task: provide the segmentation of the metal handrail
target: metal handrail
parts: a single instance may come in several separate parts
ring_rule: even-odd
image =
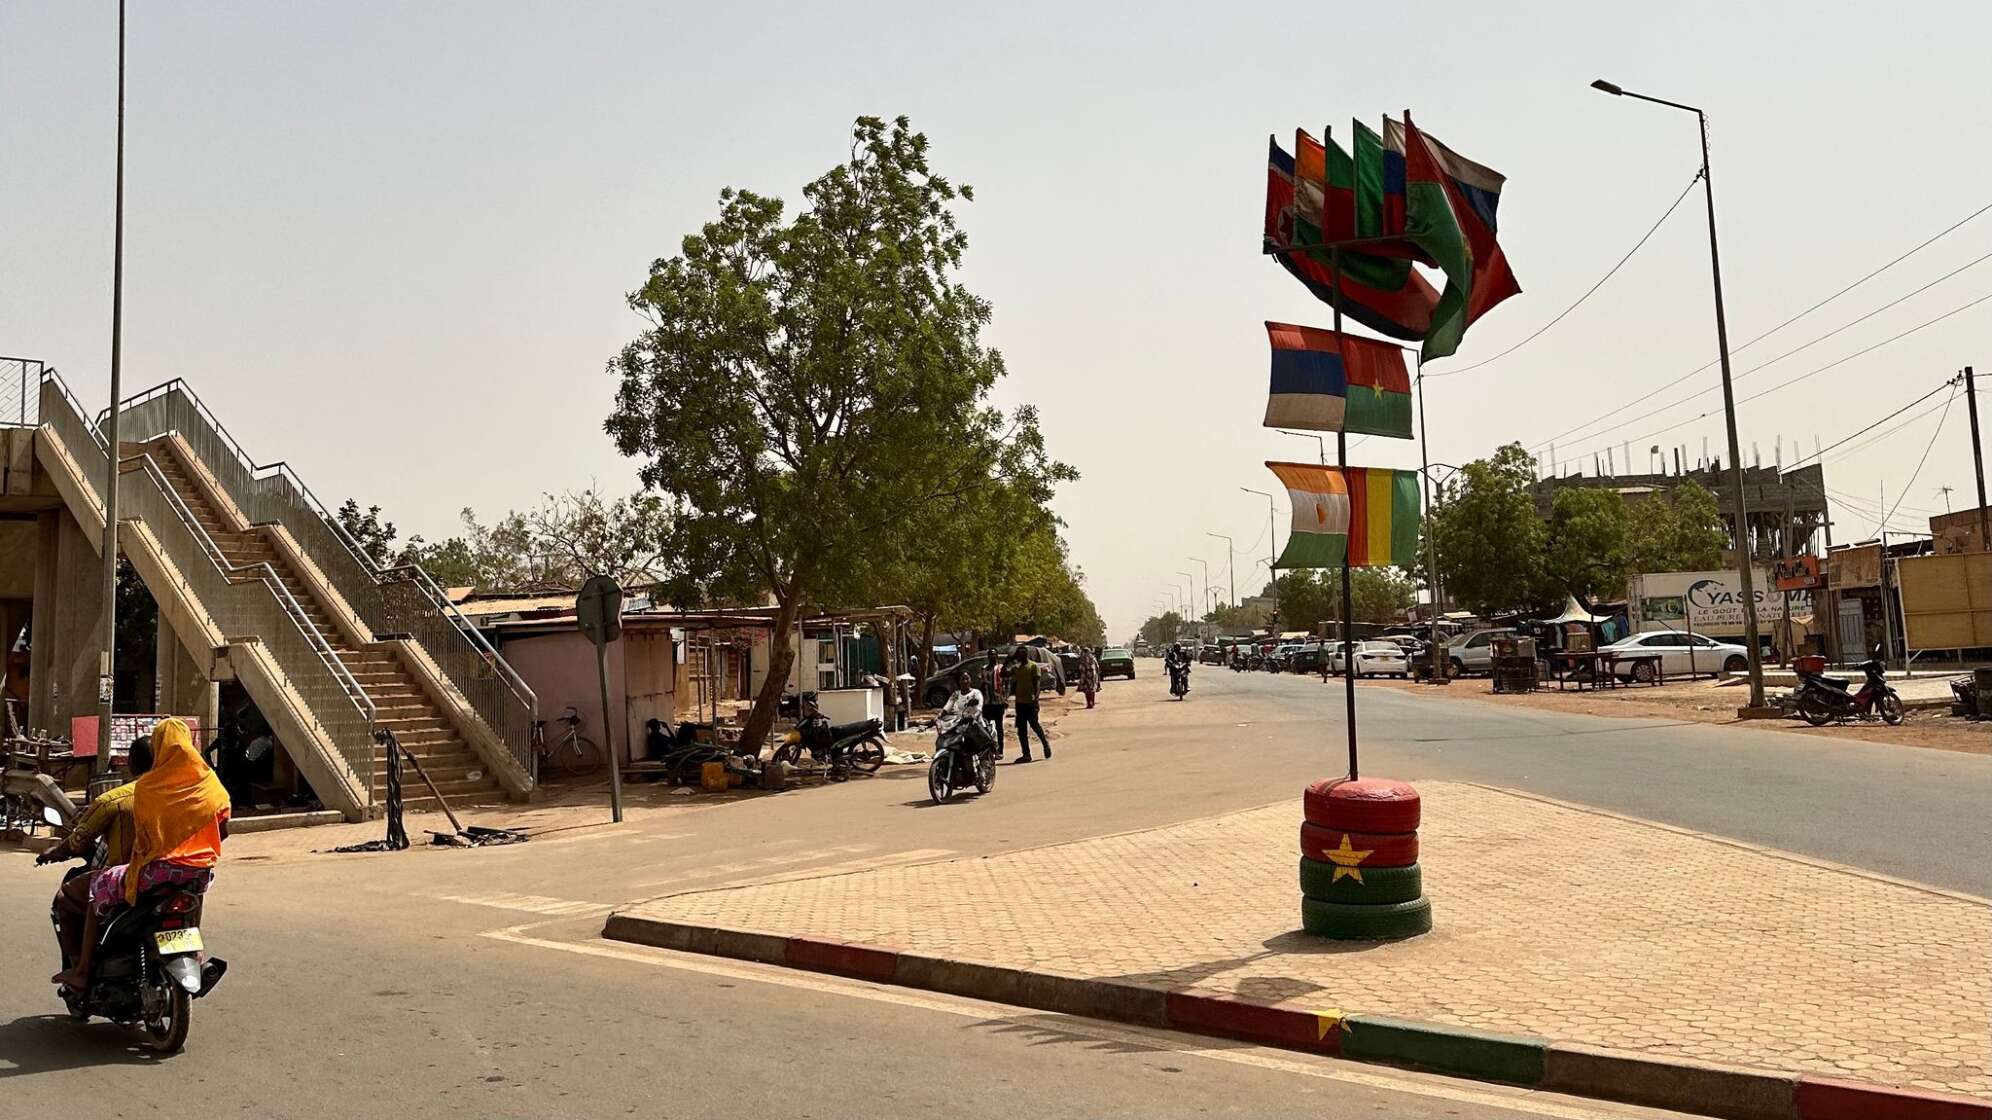
[[[405,579],[420,589],[440,615],[444,615],[500,674],[510,691],[532,712],[537,712],[537,695],[447,597],[423,568],[413,564],[380,569],[303,481],[283,460],[259,466],[183,378],[174,378],[125,399],[119,407],[122,412],[150,400],[177,391],[192,404],[197,414],[221,439],[253,479],[282,474],[307,501],[313,512],[325,523],[349,555],[375,583],[385,583],[391,573],[408,572],[414,577]],[[110,411],[107,407],[98,414],[99,427]]]

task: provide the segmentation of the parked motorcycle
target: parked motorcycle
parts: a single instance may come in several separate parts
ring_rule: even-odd
[[[142,894],[135,905],[119,908],[99,925],[88,987],[81,993],[65,987],[58,990],[71,1018],[80,1023],[98,1015],[124,1026],[137,1026],[142,1031],[146,1048],[161,1053],[176,1053],[184,1047],[190,1027],[190,1002],[211,992],[228,969],[225,959],[207,956],[200,926],[203,892],[182,887],[163,887]],[[105,855],[101,841],[92,856],[65,872],[64,882],[101,868]],[[37,864],[62,861],[61,848],[52,848],[37,858]],[[59,827],[68,824],[55,809],[44,812],[49,823]],[[62,967],[66,971],[74,963],[63,953]],[[57,913],[52,902],[50,915],[53,926]]]
[[[945,714],[938,719],[935,752],[929,769],[928,782],[930,795],[936,804],[944,803],[954,791],[971,787],[984,795],[993,788],[996,776],[996,743],[993,732],[984,719],[956,714]]]
[[[1837,719],[1864,718],[1875,715],[1890,726],[1903,723],[1905,709],[1900,696],[1886,681],[1878,648],[1876,656],[1855,667],[1866,676],[1859,692],[1850,692],[1849,681],[1824,675],[1824,658],[1809,656],[1794,659],[1793,666],[1799,677],[1797,700],[1799,715],[1814,726],[1822,726]]]
[[[881,720],[871,719],[845,724],[833,724],[818,710],[814,693],[801,697],[801,718],[773,753],[772,760],[798,766],[805,751],[813,762],[826,765],[831,780],[843,780],[853,771],[865,774],[875,773],[885,761],[884,725]]]

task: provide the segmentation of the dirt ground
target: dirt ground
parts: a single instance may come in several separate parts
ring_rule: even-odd
[[[1717,724],[1749,723],[1770,729],[1884,744],[1992,755],[1992,722],[1974,722],[1950,715],[1947,709],[1910,710],[1902,726],[1860,722],[1814,728],[1798,719],[1739,721],[1735,714],[1748,695],[1739,685],[1694,681],[1586,692],[1549,690],[1518,694],[1494,694],[1489,679],[1468,677],[1442,687],[1404,681],[1366,680],[1364,686],[1409,689],[1425,694],[1579,714],[1619,717],[1685,719]]]

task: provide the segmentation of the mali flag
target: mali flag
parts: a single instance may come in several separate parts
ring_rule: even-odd
[[[1284,462],[1267,463],[1288,491],[1292,507],[1292,533],[1276,564],[1281,569],[1368,566],[1406,565],[1415,562],[1420,511],[1420,493],[1416,472],[1380,468],[1342,468]]]

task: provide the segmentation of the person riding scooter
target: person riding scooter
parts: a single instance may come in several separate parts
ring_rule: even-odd
[[[121,905],[134,905],[144,891],[168,885],[201,892],[211,882],[230,813],[230,799],[221,781],[195,749],[186,723],[172,718],[161,721],[152,734],[153,766],[133,784],[131,849],[127,861],[88,875],[88,905],[75,964],[51,978],[54,983],[79,993],[88,990],[97,926]]]
[[[1180,693],[1187,693],[1191,659],[1181,642],[1175,642],[1165,656],[1165,667],[1170,675],[1172,693],[1176,693],[1180,675]]]
[[[149,740],[141,739],[131,742],[126,765],[132,780],[99,794],[73,825],[67,837],[37,856],[37,864],[57,863],[87,855],[100,837],[106,845],[104,867],[125,863],[130,859],[132,836],[132,803],[138,779],[152,767],[153,753]],[[55,909],[58,919],[58,936],[66,961],[78,958],[86,920],[90,876],[78,875],[66,881],[56,894]]]

